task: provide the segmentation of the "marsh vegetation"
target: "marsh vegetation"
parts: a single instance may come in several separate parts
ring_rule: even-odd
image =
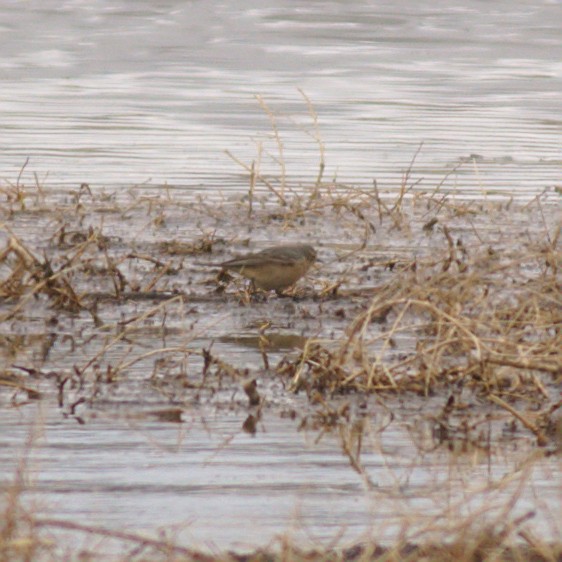
[[[172,186],[141,185],[117,193],[84,185],[67,189],[45,184],[24,166],[19,177],[1,184],[0,313],[0,404],[8,433],[20,413],[40,406],[66,425],[95,426],[95,419],[151,420],[155,424],[184,424],[195,416],[242,416],[238,431],[259,440],[273,418],[293,419],[295,444],[304,433],[317,443],[331,439],[373,505],[401,501],[406,508],[393,516],[391,540],[382,540],[375,528],[350,548],[335,537],[316,551],[282,536],[249,555],[205,552],[167,534],[154,536],[36,513],[23,498],[28,485],[29,455],[38,442],[36,420],[30,424],[28,441],[10,453],[16,460],[10,481],[4,474],[0,544],[0,560],[23,560],[96,559],[99,542],[119,543],[118,560],[420,560],[560,560],[559,514],[544,497],[531,504],[525,492],[538,469],[559,478],[556,462],[562,433],[559,394],[562,359],[559,210],[553,189],[527,200],[486,193],[466,199],[443,184],[428,187],[407,168],[398,190],[356,187],[325,179],[322,145],[318,139],[321,154],[317,177],[309,184],[293,184],[283,167],[276,178],[260,174],[260,156],[252,163],[241,163],[249,187],[238,195],[203,194]],[[315,246],[322,261],[285,296],[250,291],[243,281],[224,279],[212,265],[247,250],[285,242],[306,242]],[[385,458],[385,435],[402,430],[409,438],[409,471],[423,463],[435,462],[435,482],[420,494],[433,505],[408,501],[407,475],[382,485],[379,470],[368,461],[373,453]],[[449,464],[489,465],[486,486],[447,485],[451,501],[441,501]],[[90,546],[72,549],[60,537],[66,533],[90,538]],[[235,444],[221,441],[216,453]]]

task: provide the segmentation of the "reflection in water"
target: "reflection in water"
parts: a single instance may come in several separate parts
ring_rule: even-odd
[[[322,271],[314,272],[302,297],[244,300],[236,289],[219,295],[198,255],[169,253],[158,240],[177,237],[175,226],[189,219],[195,231],[211,227],[218,237],[227,229],[245,232],[247,209],[231,203],[212,210],[230,221],[219,226],[205,204],[138,189],[136,203],[109,207],[101,195],[82,205],[79,212],[62,213],[67,196],[30,203],[24,211],[15,203],[7,225],[21,237],[5,255],[2,273],[29,281],[25,291],[3,300],[0,347],[13,371],[0,376],[0,485],[11,490],[19,459],[28,451],[30,479],[21,500],[41,515],[51,512],[66,520],[103,521],[106,526],[152,531],[158,526],[176,525],[179,541],[214,542],[227,549],[239,545],[240,537],[256,546],[293,525],[328,542],[340,534],[352,541],[366,532],[391,541],[406,520],[420,526],[438,516],[450,522],[467,515],[465,502],[474,510],[510,506],[515,517],[532,502],[540,530],[554,528],[548,516],[559,511],[553,491],[554,460],[531,448],[511,413],[489,415],[484,399],[491,392],[524,393],[526,409],[533,395],[525,381],[540,383],[541,407],[548,412],[549,380],[494,371],[483,377],[483,360],[440,323],[431,322],[423,311],[446,302],[447,315],[471,335],[473,319],[502,333],[485,332],[486,354],[509,345],[506,317],[515,331],[515,347],[521,352],[551,338],[551,277],[537,261],[557,216],[554,205],[499,203],[477,213],[475,201],[444,208],[442,199],[432,200],[441,212],[429,212],[421,197],[379,217],[374,240],[365,237],[364,223],[335,210],[319,217],[312,208],[292,236],[312,234],[322,240]],[[524,289],[548,299],[513,314],[504,299],[513,300]],[[63,307],[63,294],[96,296],[96,311]],[[322,278],[340,279],[352,290],[321,297]],[[100,215],[111,238],[88,226],[83,217]],[[274,222],[265,214],[271,236],[285,235],[286,224]],[[112,278],[148,297],[131,299],[123,288],[111,288]],[[70,249],[65,238],[52,232],[84,232]],[[444,354],[429,374],[428,359],[437,349]],[[344,219],[349,245],[339,242]],[[484,300],[483,286],[500,300]],[[63,264],[57,276],[39,276]],[[405,314],[413,299],[422,307]],[[37,420],[32,446],[25,446]],[[147,222],[157,219],[159,228],[147,229]],[[69,251],[82,258],[69,263]],[[165,297],[151,300],[159,289]],[[364,212],[378,213],[374,204]],[[219,242],[217,253],[227,251]]]
[[[469,504],[457,505],[458,498],[470,495],[477,511],[482,501],[509,502],[521,479],[530,479],[523,494],[523,509],[528,494],[540,494],[545,512],[536,514],[539,519],[557,512],[554,458],[535,463],[532,474],[523,472],[509,483],[501,481],[516,457],[525,464],[525,452],[496,453],[480,459],[469,453],[452,457],[438,451],[421,453],[411,438],[422,430],[420,423],[412,435],[407,424],[390,422],[387,414],[365,419],[361,427],[331,434],[303,433],[295,439],[295,421],[272,415],[260,420],[258,416],[223,412],[218,415],[195,409],[183,413],[184,423],[154,422],[98,412],[85,426],[61,422],[56,414],[45,414],[41,407],[27,407],[16,410],[0,409],[0,481],[3,488],[10,484],[36,415],[40,424],[29,453],[28,472],[31,479],[24,501],[33,500],[33,511],[40,517],[56,511],[57,517],[72,521],[103,521],[104,527],[138,530],[174,525],[183,544],[213,544],[221,548],[264,543],[264,539],[294,527],[328,542],[341,532],[346,541],[375,530],[377,538],[392,538],[406,512],[413,524],[423,526],[434,515],[448,509],[466,514]]]
[[[185,191],[199,190],[209,208],[220,190],[247,190],[249,172],[224,154],[225,148],[247,165],[256,160],[263,175],[314,181],[325,148],[325,180],[395,189],[421,142],[425,143],[412,169],[416,189],[439,189],[479,200],[496,192],[530,195],[559,182],[562,74],[557,6],[548,2],[445,3],[430,10],[417,2],[314,2],[299,6],[286,1],[114,2],[110,8],[101,4],[47,0],[21,10],[0,4],[2,145],[0,167],[13,186],[27,157],[31,160],[20,180],[28,186],[90,183],[95,189],[78,192],[71,208],[64,190],[59,211],[84,218],[84,233],[90,227],[80,198],[104,202],[104,209],[88,215],[89,220],[102,220],[119,252],[135,243],[150,255],[153,238],[161,235],[146,212],[161,196],[173,201],[161,216],[170,237],[182,239],[226,223],[228,217],[208,213],[207,222],[186,221]],[[559,469],[552,457],[529,462],[525,448],[510,435],[511,452],[471,446],[480,429],[428,421],[409,397],[400,405],[403,416],[395,420],[374,395],[360,404],[362,431],[346,436],[337,421],[352,409],[347,401],[311,415],[303,398],[276,391],[283,384],[269,376],[237,382],[235,389],[214,378],[208,397],[200,394],[201,357],[194,349],[209,348],[209,340],[193,316],[224,324],[215,339],[220,352],[255,367],[257,355],[303,349],[308,337],[337,330],[339,326],[310,301],[288,310],[276,301],[243,309],[232,304],[229,321],[216,317],[217,300],[191,298],[169,306],[169,328],[153,324],[143,302],[98,303],[106,329],[118,314],[139,320],[136,347],[124,335],[95,331],[87,314],[62,316],[53,335],[48,323],[58,320],[45,301],[34,302],[32,323],[37,332],[19,334],[7,321],[0,336],[0,350],[11,372],[0,373],[0,486],[9,488],[34,426],[40,427],[29,450],[29,487],[22,499],[39,514],[54,513],[67,520],[104,521],[103,525],[153,531],[157,526],[178,525],[178,539],[225,548],[261,544],[292,526],[321,540],[352,539],[376,529],[378,538],[392,537],[407,516],[423,522],[445,509],[457,515],[490,499],[500,506],[511,501],[522,478],[521,506],[542,498],[536,521],[547,537],[559,512],[555,490]],[[315,237],[335,256],[333,268],[359,244],[347,227],[311,223]],[[377,225],[377,238],[368,251],[381,255],[415,254],[391,224]],[[21,230],[40,238],[52,229],[53,213],[27,214],[24,200],[18,209]],[[195,265],[187,257],[165,283],[202,291]],[[186,353],[151,370],[136,359],[171,344]],[[251,329],[270,310],[283,320],[283,333],[252,334]],[[32,365],[48,362],[54,379],[35,380],[31,371],[20,376],[10,358]],[[95,365],[83,379],[80,369],[103,348],[109,364],[131,367],[115,373]],[[146,279],[148,268],[120,263],[131,279]],[[376,270],[365,282],[377,286],[380,260],[373,259],[363,267]],[[131,188],[141,182],[169,183],[167,190]],[[302,88],[318,113],[317,124],[297,88]],[[275,404],[266,416],[260,409],[263,394]],[[522,468],[509,483],[502,478],[516,464]],[[303,330],[293,328],[295,311],[301,309]],[[424,396],[424,408],[438,410],[442,405]],[[115,197],[133,204],[126,212],[115,206]],[[528,208],[525,219],[506,218],[512,227],[532,218]],[[78,245],[89,238],[68,236],[65,243]],[[228,239],[247,235],[245,222]],[[341,320],[346,313],[336,302],[333,316]],[[79,395],[84,384],[91,390],[92,401]],[[477,229],[499,231],[497,222]],[[269,136],[274,122],[281,140]],[[259,224],[262,240],[271,233]],[[93,279],[108,284],[108,274]],[[351,303],[350,318],[361,303]]]
[[[269,333],[261,336],[249,335],[238,335],[240,336],[226,335],[222,336],[217,340],[225,343],[229,343],[258,350],[275,351],[280,351],[296,349],[303,349],[309,337],[299,336],[295,334],[284,334],[267,332]]]

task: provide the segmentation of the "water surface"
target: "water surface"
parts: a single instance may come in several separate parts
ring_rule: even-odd
[[[0,104],[2,142],[0,169],[12,182],[28,155],[33,170],[55,182],[116,186],[152,181],[213,190],[248,188],[244,171],[223,153],[228,149],[248,165],[258,158],[258,145],[263,144],[262,172],[280,175],[278,145],[272,138],[272,123],[254,97],[259,94],[277,117],[287,174],[310,181],[317,176],[319,156],[315,129],[298,87],[306,93],[318,113],[319,133],[326,149],[326,178],[369,184],[376,178],[383,187],[397,187],[418,146],[425,143],[414,168],[431,189],[462,161],[466,163],[447,180],[445,187],[477,194],[490,189],[523,194],[535,193],[560,181],[561,141],[562,44],[559,27],[560,5],[556,2],[439,2],[427,7],[415,2],[230,2],[132,2],[123,0],[106,5],[77,1],[44,1],[0,6],[2,41]]]
[[[137,206],[131,211],[88,214],[80,225],[104,228],[117,255],[137,246],[149,253],[165,238],[193,239],[208,230],[227,241],[248,237],[261,248],[275,231],[257,221],[255,232],[241,226],[235,233],[223,215],[200,222],[185,220],[196,189],[212,207],[222,190],[238,194],[248,188],[247,172],[225,154],[226,149],[248,165],[261,156],[260,172],[303,182],[305,189],[317,177],[321,145],[327,153],[324,179],[394,190],[422,142],[411,176],[421,189],[445,188],[477,202],[492,192],[528,198],[560,184],[562,124],[561,4],[549,1],[435,2],[429,7],[418,2],[160,1],[94,3],[76,0],[0,4],[0,178],[15,185],[21,166],[30,158],[20,182],[34,185],[33,171],[49,193],[61,189],[60,213],[74,215],[64,188],[85,183],[108,190],[108,209],[115,200]],[[344,542],[375,534],[377,539],[396,537],[397,524],[413,513],[421,521],[449,505],[454,513],[480,509],[483,501],[509,503],[514,487],[495,486],[504,474],[515,472],[525,482],[516,513],[541,506],[536,522],[546,538],[555,537],[560,508],[556,487],[561,471],[554,458],[545,458],[528,469],[529,442],[515,439],[486,456],[474,450],[456,457],[438,444],[419,412],[401,408],[402,416],[384,430],[389,413],[372,398],[363,463],[376,488],[369,491],[344,454],[337,432],[298,431],[299,416],[307,414],[307,402],[286,392],[281,380],[261,378],[272,407],[252,435],[242,428],[250,412],[239,386],[182,405],[183,424],[145,418],[145,410],[167,406],[179,398],[172,384],[151,385],[153,358],[132,365],[116,391],[110,386],[94,407],[79,406],[81,421],[67,412],[76,389],[67,387],[65,408],[58,408],[52,379],[37,383],[45,399],[24,404],[4,386],[0,398],[0,485],[6,490],[14,480],[18,460],[29,450],[24,503],[39,517],[53,517],[108,528],[152,532],[159,527],[177,529],[180,544],[243,549],[265,544],[283,532],[324,545],[340,533]],[[219,300],[170,309],[165,337],[148,321],[138,326],[136,354],[168,345],[209,347],[241,368],[260,369],[262,359],[255,345],[259,323],[275,315],[273,331],[292,340],[282,352],[296,352],[302,337],[341,338],[343,327],[322,314],[336,310],[309,300],[294,305],[277,302],[227,309]],[[5,321],[0,341],[6,350],[20,337],[19,366],[43,366],[59,375],[85,364],[113,334],[96,330],[87,314],[59,316],[43,302],[35,305],[26,325]],[[337,257],[358,245],[364,228],[342,223],[339,231],[320,219],[307,223],[307,235],[338,274],[349,266]],[[398,234],[387,221],[366,249],[373,256],[408,256],[431,252],[432,239]],[[14,230],[40,254],[51,249],[59,217],[52,212],[18,215]],[[506,224],[480,222],[476,230],[503,244],[515,227],[522,232],[528,222],[543,233],[541,215],[535,207],[514,217],[506,210]],[[206,269],[187,258],[176,276],[162,281],[166,289],[202,290]],[[162,226],[137,202],[160,198],[164,190],[132,189],[132,185],[172,184],[173,209],[164,208]],[[99,307],[107,325],[142,314],[151,303],[127,302]],[[131,357],[130,341],[123,340],[105,353],[102,360],[118,365]],[[169,372],[201,372],[200,355],[172,367]],[[318,114],[317,128],[299,89],[305,92]],[[454,233],[465,240],[475,227],[469,223]],[[135,264],[127,274],[142,279],[147,270]],[[283,236],[299,241],[304,232],[282,231]],[[226,257],[233,248],[217,244],[219,257]],[[284,153],[273,136],[273,115]],[[80,333],[80,348],[74,349],[71,335]],[[270,353],[272,363],[281,356],[279,348]],[[350,271],[351,283],[363,278]],[[442,399],[427,406],[442,408]],[[556,222],[549,213],[548,229]]]

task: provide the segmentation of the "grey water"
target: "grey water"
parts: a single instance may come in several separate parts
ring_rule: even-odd
[[[421,142],[423,146],[414,165],[415,176],[429,191],[444,181],[445,188],[478,196],[487,192],[533,195],[559,183],[562,158],[562,35],[559,24],[562,9],[558,1],[431,2],[341,1],[140,1],[117,0],[101,4],[78,0],[3,2],[0,6],[0,174],[12,183],[29,156],[28,170],[49,183],[120,187],[138,183],[172,184],[205,191],[247,189],[247,171],[224,153],[229,151],[246,165],[261,158],[261,172],[280,175],[279,156],[289,177],[312,182],[319,171],[319,137],[325,148],[325,179],[369,185],[376,179],[381,188],[396,189]],[[280,155],[268,111],[274,115],[284,149]],[[317,130],[299,88],[307,95],[317,114]],[[262,109],[256,97],[260,96],[269,109]]]
[[[285,172],[293,181],[314,182],[318,173],[321,146],[326,150],[324,179],[395,190],[422,142],[411,175],[430,191],[444,181],[444,188],[472,198],[491,193],[529,197],[560,185],[562,154],[562,5],[555,1],[455,1],[424,3],[409,1],[147,1],[116,0],[109,2],[33,0],[0,3],[0,182],[16,183],[20,170],[29,157],[21,182],[34,184],[33,172],[44,186],[87,184],[117,190],[136,184],[168,184],[205,194],[247,190],[247,171],[226,154],[227,150],[246,165],[261,159],[260,170],[275,177]],[[460,460],[447,487],[437,475],[451,473],[447,454],[438,458],[420,455],[404,426],[391,430],[362,460],[387,501],[368,493],[342,453],[336,434],[322,438],[298,432],[292,420],[270,414],[254,437],[243,432],[243,414],[193,410],[182,424],[138,421],[103,412],[83,426],[62,417],[56,408],[32,404],[14,407],[5,388],[0,403],[0,487],[9,490],[19,462],[29,450],[28,483],[23,499],[41,516],[136,532],[175,527],[183,544],[244,549],[266,544],[284,532],[328,542],[336,536],[355,541],[373,531],[392,536],[410,510],[431,515],[436,507],[486,485],[514,466],[517,455],[491,466],[469,456]],[[533,507],[539,496],[545,538],[557,534],[548,524],[560,519],[556,492],[561,470],[554,460],[546,459],[531,474],[520,504]],[[400,489],[411,496],[398,502],[392,494]],[[283,144],[280,155],[272,118]],[[315,124],[306,97],[318,116]],[[31,447],[25,444],[36,430]]]

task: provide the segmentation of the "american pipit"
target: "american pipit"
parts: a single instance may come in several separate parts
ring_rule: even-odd
[[[315,261],[317,255],[315,250],[312,246],[304,244],[290,244],[271,247],[258,252],[235,258],[220,264],[223,270],[231,270],[251,280],[254,287],[266,290],[274,290],[279,294],[285,289],[291,286],[303,276]]]

